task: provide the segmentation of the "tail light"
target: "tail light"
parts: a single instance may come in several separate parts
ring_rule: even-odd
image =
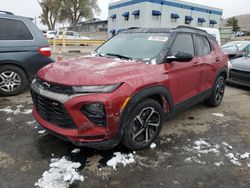
[[[44,56],[49,57],[51,56],[51,48],[49,47],[42,47],[38,48],[39,53]]]

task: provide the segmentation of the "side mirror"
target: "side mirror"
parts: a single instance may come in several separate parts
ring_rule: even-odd
[[[173,56],[169,56],[168,55],[167,60],[174,61],[191,61],[193,59],[193,55],[191,53],[184,51],[179,51]]]

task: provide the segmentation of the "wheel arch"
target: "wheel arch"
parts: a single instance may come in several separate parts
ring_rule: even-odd
[[[167,119],[168,114],[170,114],[173,110],[173,101],[172,96],[169,90],[165,87],[161,85],[157,85],[159,86],[154,86],[145,88],[137,92],[133,95],[132,96],[125,108],[122,111],[121,116],[120,114],[119,131],[119,138],[121,141],[124,132],[125,124],[126,126],[126,121],[134,106],[143,100],[147,98],[151,98],[160,103],[160,104],[163,108],[164,109],[165,108],[164,114]],[[165,104],[169,106],[166,108]]]
[[[22,70],[25,74],[28,80],[30,80],[30,78],[26,70],[23,66],[19,65],[22,63],[14,61],[7,60],[9,61],[0,61],[0,67],[5,66],[11,66],[16,67]]]

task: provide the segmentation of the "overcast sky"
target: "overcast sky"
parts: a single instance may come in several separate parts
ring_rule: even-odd
[[[226,18],[241,14],[246,14],[250,13],[250,0],[236,0],[238,1],[232,0],[186,0],[186,1],[205,5],[217,7],[223,9],[223,18]],[[0,0],[0,10],[4,10],[13,12],[14,14],[31,17],[33,18],[38,17],[41,13],[41,9],[39,5],[36,0]],[[113,2],[118,1],[116,0],[98,0],[99,4],[100,7],[102,11],[100,15],[97,15],[98,18],[103,19],[107,19],[108,15],[108,3],[112,1]],[[38,23],[38,26],[42,28],[43,29],[42,25]]]

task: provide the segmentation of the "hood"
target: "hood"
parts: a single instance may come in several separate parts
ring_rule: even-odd
[[[146,64],[142,62],[131,61],[127,61],[118,59],[107,58],[101,57],[86,57],[81,57],[53,63],[48,65],[41,69],[38,73],[38,77],[43,80],[53,83],[76,86],[85,85],[105,85],[124,82],[128,79],[132,79],[141,75],[147,75],[155,70],[155,65]]]
[[[244,71],[246,71],[250,72],[250,57],[240,57],[242,58],[238,58],[231,61],[232,67],[232,69]]]

